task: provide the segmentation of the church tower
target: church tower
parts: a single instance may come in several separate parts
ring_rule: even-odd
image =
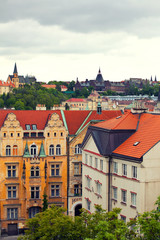
[[[16,63],[15,64],[13,74],[14,78],[18,78],[18,75]]]
[[[104,81],[102,76],[100,68],[99,67],[98,75],[97,73],[96,81],[101,82],[103,82]]]

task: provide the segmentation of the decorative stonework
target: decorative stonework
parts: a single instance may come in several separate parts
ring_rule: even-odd
[[[63,127],[63,124],[59,117],[60,116],[56,113],[54,113],[51,115],[51,119],[48,121],[48,125],[46,126],[51,127]]]
[[[19,122],[16,118],[16,115],[13,113],[9,113],[6,120],[4,122],[4,127],[9,128],[15,127],[14,128],[20,127],[20,123]]]

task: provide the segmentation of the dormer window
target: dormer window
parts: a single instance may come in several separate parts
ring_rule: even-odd
[[[31,130],[30,124],[26,124],[26,130]]]
[[[36,130],[37,129],[37,125],[35,124],[32,125],[32,130]]]

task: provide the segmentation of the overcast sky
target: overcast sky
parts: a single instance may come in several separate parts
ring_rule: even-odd
[[[100,67],[104,80],[119,81],[133,77],[150,78],[152,74],[153,80],[157,75],[157,80],[160,80],[160,0],[80,0],[0,0],[0,79],[7,81],[8,75],[13,73],[14,65],[16,61],[19,75],[34,75],[38,81],[42,81],[47,82],[51,80],[58,80],[67,81],[74,80],[78,77],[79,81],[84,81],[86,78],[91,79],[95,79]]]

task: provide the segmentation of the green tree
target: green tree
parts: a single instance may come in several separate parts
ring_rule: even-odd
[[[25,105],[24,102],[23,102],[20,100],[16,101],[16,102],[14,106],[16,110],[24,110],[25,109]]]
[[[1,97],[0,102],[0,108],[4,108],[4,101]]]
[[[47,195],[48,194],[44,193],[43,198],[43,211],[47,210],[48,206],[48,202]]]

